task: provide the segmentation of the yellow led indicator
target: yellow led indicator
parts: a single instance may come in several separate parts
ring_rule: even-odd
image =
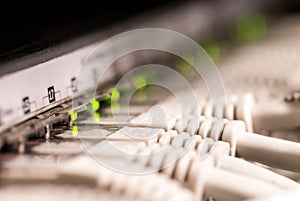
[[[72,129],[72,133],[73,137],[77,137],[78,133],[78,127],[77,126],[73,126]]]
[[[134,79],[134,85],[136,88],[137,89],[145,88],[147,85],[147,80],[142,76],[135,76]]]
[[[111,101],[118,101],[120,98],[120,92],[115,88],[110,88],[109,91],[110,94],[111,92]]]
[[[93,99],[89,102],[91,102],[91,104],[93,111],[97,111],[100,107],[100,105],[99,101],[95,100],[97,99]]]

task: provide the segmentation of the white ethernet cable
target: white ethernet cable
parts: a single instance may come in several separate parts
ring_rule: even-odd
[[[190,134],[198,134],[203,138],[210,137],[216,140],[222,140],[230,143],[230,155],[237,155],[248,160],[252,160],[258,162],[274,167],[293,171],[300,172],[300,143],[264,136],[246,131],[245,124],[241,121],[229,121],[225,119],[209,118],[196,115],[190,115],[186,117],[182,117],[166,113],[167,118],[163,120],[163,118],[156,120],[153,125],[151,121],[151,116],[159,118],[160,114],[154,114],[158,110],[153,110],[142,114],[134,118],[130,123],[131,126],[152,127],[162,127],[167,130],[182,128],[178,131],[190,131]],[[164,108],[164,111],[175,111],[172,106],[168,106]],[[175,125],[180,121],[180,126]]]
[[[88,150],[92,155],[103,159],[104,157],[108,160],[116,160],[127,161],[129,166],[134,166],[135,162],[145,167],[156,167],[157,171],[166,166],[174,159],[175,163],[167,167],[162,169],[162,171],[192,189],[195,195],[195,200],[199,200],[204,195],[208,197],[220,198],[225,196],[227,200],[234,200],[245,199],[265,195],[270,191],[274,191],[279,192],[291,187],[296,188],[298,184],[288,179],[245,161],[236,158],[232,160],[229,156],[229,144],[219,141],[215,142],[208,138],[203,140],[200,136],[191,136],[187,133],[177,134],[175,130],[166,132],[161,129],[137,128],[129,128],[127,127],[122,129],[114,134],[109,136],[108,139],[114,146],[128,153],[134,154],[132,157],[124,158],[114,152],[106,153],[101,142]],[[121,136],[123,132],[129,135],[134,135],[138,133],[142,136],[150,135],[152,133],[159,133],[156,137],[144,142],[140,140],[130,138],[126,135]],[[236,171],[227,165],[232,162],[242,168],[246,168],[247,174],[243,175],[244,170]],[[154,154],[166,146],[171,149],[160,157],[155,157]],[[211,150],[211,155],[203,160],[199,160],[199,154]],[[177,161],[175,159],[187,149],[182,147],[191,145],[191,149]],[[222,178],[229,182],[225,183],[220,182],[219,178]],[[138,155],[146,156],[141,158],[137,157]],[[266,173],[266,175],[258,175],[262,173]],[[91,132],[98,132],[97,129]]]

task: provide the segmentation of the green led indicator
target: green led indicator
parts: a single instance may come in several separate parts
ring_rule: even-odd
[[[233,34],[233,38],[238,42],[245,43],[254,41],[263,36],[266,31],[266,20],[264,16],[260,14],[256,13],[251,13],[253,14],[242,15],[238,21]]]
[[[179,71],[186,72],[188,72],[192,70],[193,69],[194,61],[194,57],[190,56],[188,56],[183,59],[181,59],[177,62],[176,67]]]
[[[214,61],[218,60],[220,56],[221,48],[220,44],[217,41],[213,40],[211,41],[210,41],[203,45],[204,50],[205,50]]]
[[[115,88],[110,88],[109,91],[110,94],[111,92],[111,101],[115,101],[115,102],[119,100],[120,98],[120,92]]]
[[[78,127],[77,126],[73,126],[72,129],[72,133],[73,137],[77,137],[78,133]]]
[[[78,118],[78,117],[77,113],[72,110],[70,111],[69,112],[70,116],[71,114],[71,120],[74,121]]]
[[[95,121],[99,121],[100,117],[100,113],[96,112],[95,112],[93,116],[93,117]]]
[[[97,99],[93,99],[90,101],[93,111],[97,111],[100,107],[100,105],[99,101],[95,100]]]
[[[137,89],[145,88],[147,85],[147,80],[142,76],[135,76],[134,79],[134,85],[136,88]]]

